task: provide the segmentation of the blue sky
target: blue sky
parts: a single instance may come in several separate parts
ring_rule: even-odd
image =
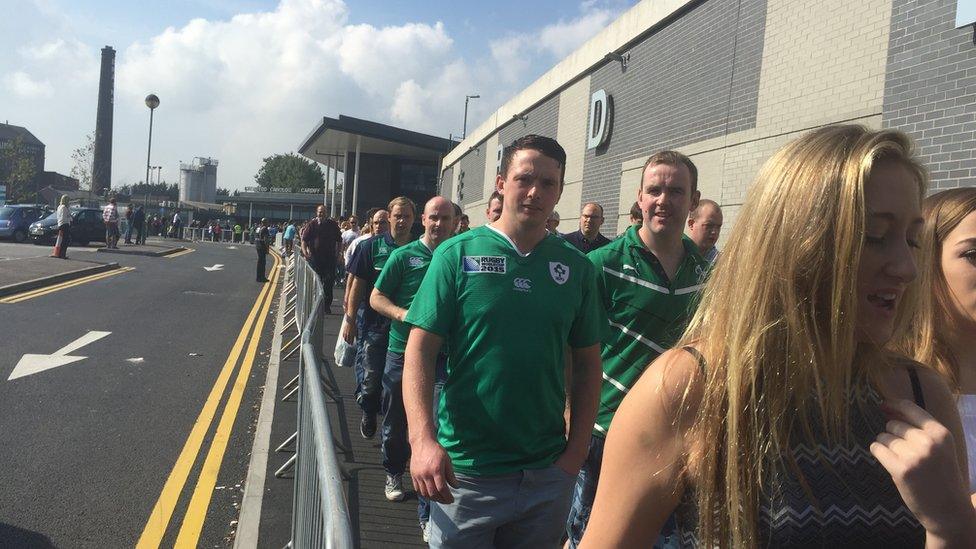
[[[153,164],[164,165],[163,179],[176,179],[179,161],[208,155],[219,159],[218,185],[234,189],[250,185],[262,157],[295,149],[321,116],[352,115],[443,136],[460,131],[464,94],[479,93],[483,98],[472,103],[468,127],[475,127],[490,113],[631,6],[636,0],[525,1],[465,2],[441,0],[175,0],[164,2],[33,0],[0,0],[0,51],[9,52],[0,57],[0,120],[27,127],[47,145],[47,169],[67,173],[71,170],[70,153],[93,131],[100,47],[111,44],[117,51],[113,184],[132,183],[144,177],[147,113],[141,99],[152,91],[162,99],[154,127]]]

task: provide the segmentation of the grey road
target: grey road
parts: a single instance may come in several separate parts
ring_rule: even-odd
[[[145,530],[158,530],[162,536],[156,543],[172,547],[183,525],[194,521],[185,513],[198,483],[207,486],[201,466],[217,433],[218,426],[240,368],[237,363],[203,434],[199,451],[182,460],[190,467],[181,491],[177,488],[171,518],[166,524],[147,524],[190,434],[264,286],[255,282],[253,247],[241,245],[232,250],[226,245],[203,243],[190,245],[196,251],[170,259],[112,255],[112,260],[134,270],[12,304],[0,305],[0,547],[134,547]],[[203,510],[199,547],[224,546],[234,518],[252,440],[250,425],[255,419],[270,343],[270,317],[259,336],[253,368],[242,385],[240,411],[231,417],[226,453],[215,460],[221,464],[209,504]],[[60,354],[83,359],[23,355],[50,355],[88,334],[87,344]],[[21,373],[72,359],[70,363],[10,379],[18,363]],[[0,250],[0,258],[41,248],[21,245],[18,251]],[[210,272],[203,268],[224,265]]]

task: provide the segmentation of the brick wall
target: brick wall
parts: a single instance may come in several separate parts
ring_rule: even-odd
[[[766,5],[765,0],[710,0],[696,5],[669,25],[646,38],[631,49],[629,63],[624,71],[617,61],[609,61],[592,73],[590,80],[591,92],[603,88],[613,97],[614,115],[609,144],[602,149],[588,150],[585,156],[582,201],[595,201],[604,205],[606,218],[613,221],[618,215],[621,187],[621,162],[666,148],[675,148],[755,126],[760,71],[762,66]]]
[[[919,154],[930,170],[933,190],[976,185],[976,68],[976,46],[972,43],[973,27],[954,29],[956,0],[893,0],[890,36],[884,93],[883,126],[904,130],[914,139]]]
[[[462,157],[454,166],[458,171],[457,177],[458,181],[458,197],[462,206],[466,206],[483,198],[486,149],[486,144],[483,142]]]

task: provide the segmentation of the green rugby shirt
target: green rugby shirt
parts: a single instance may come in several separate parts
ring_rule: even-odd
[[[375,283],[375,288],[390,298],[394,304],[405,309],[409,309],[428,269],[432,256],[432,252],[421,238],[393,250],[387,259]],[[390,330],[388,351],[396,353],[404,353],[410,327],[401,321],[392,320]]]
[[[694,243],[683,238],[685,256],[672,280],[668,281],[660,274],[656,259],[641,241],[636,227],[630,227],[622,236],[587,255],[598,270],[597,283],[602,302],[607,311],[608,319],[601,346],[603,381],[599,408],[593,435],[605,437],[615,414],[624,397],[650,363],[666,350],[672,347],[682,334],[696,307],[699,291],[710,266],[700,255]]]
[[[489,476],[549,467],[565,449],[565,404],[564,347],[582,348],[598,344],[606,318],[597,294],[595,269],[583,254],[557,235],[547,235],[529,255],[521,255],[507,236],[484,225],[450,239],[438,247],[406,317],[406,322],[445,338],[449,343],[446,382],[438,408],[439,440],[458,472],[475,476]]]

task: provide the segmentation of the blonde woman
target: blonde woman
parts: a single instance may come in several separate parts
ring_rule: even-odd
[[[921,288],[930,288],[931,292],[916,316],[913,328],[909,333],[909,350],[919,362],[932,365],[946,375],[958,393],[958,407],[963,423],[969,459],[970,492],[976,503],[976,188],[959,188],[938,193],[926,199],[923,206],[925,221],[922,237],[923,250],[931,255],[920,275]]]
[[[920,207],[927,176],[911,155],[909,139],[895,131],[872,132],[857,126],[832,126],[812,132],[778,151],[761,169],[719,263],[704,290],[701,303],[679,346],[657,358],[625,399],[609,430],[601,480],[582,547],[648,547],[672,513],[677,525],[673,541],[682,546],[727,547],[970,547],[976,536],[976,516],[968,498],[966,460],[959,417],[943,377],[887,350],[915,304],[915,247],[922,223]]]

